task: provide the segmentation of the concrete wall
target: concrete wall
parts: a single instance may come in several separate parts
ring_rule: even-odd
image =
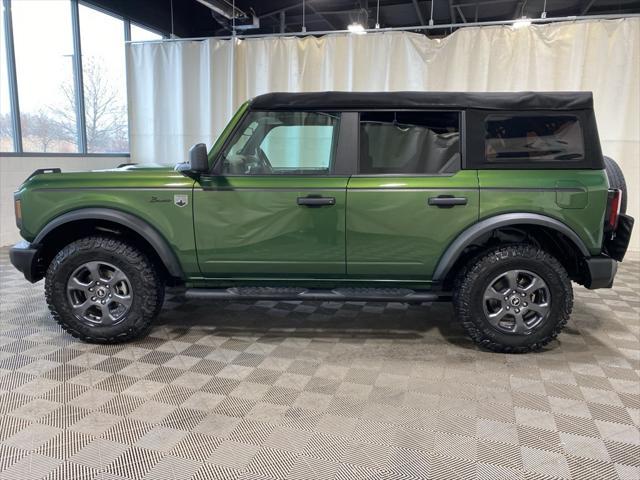
[[[110,168],[129,161],[129,157],[124,156],[120,157],[93,157],[89,156],[75,157],[56,157],[7,156],[3,155],[0,159],[0,246],[9,245],[19,241],[20,237],[15,224],[13,198],[13,193],[22,182],[36,169],[43,168],[57,167],[65,171],[77,171]]]

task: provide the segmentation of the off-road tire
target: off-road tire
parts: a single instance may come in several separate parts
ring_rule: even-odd
[[[559,261],[540,248],[526,244],[517,244],[497,248],[487,251],[472,259],[456,279],[453,297],[454,308],[457,318],[473,341],[482,347],[499,353],[524,353],[538,351],[557,337],[566,324],[571,314],[573,303],[573,294],[571,282],[564,268]],[[486,317],[483,306],[483,296],[485,290],[493,278],[508,270],[527,270],[533,272],[545,281],[551,294],[551,307],[549,315],[539,327],[527,335],[504,333],[493,327]]]
[[[154,319],[160,311],[164,300],[164,283],[155,266],[143,252],[126,241],[118,238],[100,235],[82,238],[67,245],[57,254],[48,267],[45,278],[45,295],[52,316],[61,327],[73,336],[85,342],[107,344],[126,342],[143,336],[148,333]],[[133,300],[131,306],[124,319],[116,325],[102,326],[91,326],[84,323],[74,315],[66,293],[67,282],[73,271],[85,263],[91,261],[101,261],[108,262],[123,271],[130,280],[133,293]]]
[[[611,157],[604,156],[605,169],[609,182],[610,188],[622,190],[622,196],[620,208],[620,213],[626,213],[627,207],[627,187],[624,175],[618,164]]]

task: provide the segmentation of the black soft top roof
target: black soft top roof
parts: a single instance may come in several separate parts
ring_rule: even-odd
[[[385,109],[430,109],[434,108],[459,109],[513,110],[580,110],[593,108],[592,92],[492,92],[488,93],[474,92],[422,92],[414,91],[392,92],[351,92],[331,91],[329,92],[299,93],[271,93],[258,96],[251,101],[250,108],[259,110],[332,110]]]

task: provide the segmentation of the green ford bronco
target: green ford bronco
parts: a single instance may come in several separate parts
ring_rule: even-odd
[[[173,168],[129,165],[105,171],[62,173],[56,168],[35,171],[15,192],[16,220],[24,240],[10,250],[11,261],[32,283],[44,278],[46,298],[54,319],[68,332],[84,341],[108,343],[130,340],[146,333],[161,309],[166,285],[184,286],[187,298],[410,302],[453,301],[456,316],[475,343],[499,352],[537,351],[559,334],[573,309],[572,281],[593,289],[610,287],[629,242],[634,219],[626,215],[626,189],[621,171],[614,162],[601,154],[591,93],[448,93],[426,92],[365,93],[327,92],[323,93],[275,93],[260,96],[242,105],[209,153],[203,143],[192,147],[189,160]]]

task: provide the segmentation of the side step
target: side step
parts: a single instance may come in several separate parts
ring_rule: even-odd
[[[276,287],[232,287],[230,288],[191,288],[186,290],[185,294],[186,298],[217,300],[241,299],[264,300],[305,300],[328,301],[358,301],[381,302],[408,302],[412,303],[441,301],[450,299],[450,295],[436,293],[429,291],[398,288],[351,288],[319,289]]]

